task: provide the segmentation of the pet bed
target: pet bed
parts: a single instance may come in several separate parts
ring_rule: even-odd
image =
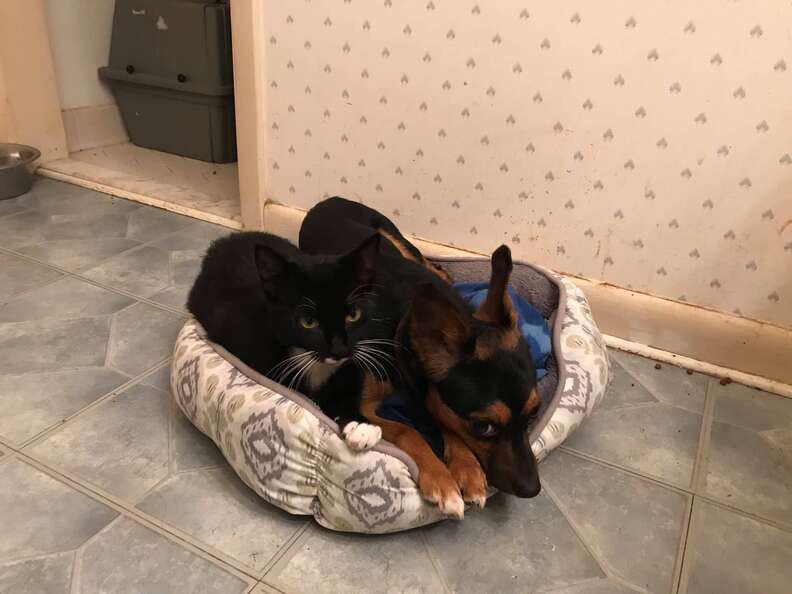
[[[409,529],[444,519],[436,506],[422,499],[416,484],[418,469],[407,453],[384,441],[368,451],[354,452],[344,442],[337,424],[322,413],[312,401],[250,369],[220,346],[209,341],[199,323],[189,319],[177,337],[171,371],[171,387],[176,403],[193,424],[214,441],[241,479],[264,499],[293,514],[313,515],[317,522],[332,530],[369,533],[386,533]],[[531,434],[532,448],[539,461],[571,434],[602,398],[610,377],[608,358],[602,337],[593,321],[585,296],[570,280],[531,264],[515,262],[510,285],[548,320],[554,348],[546,363],[547,373],[539,380],[538,389],[542,402],[540,417]],[[436,259],[456,282],[479,282],[490,277],[489,259]]]

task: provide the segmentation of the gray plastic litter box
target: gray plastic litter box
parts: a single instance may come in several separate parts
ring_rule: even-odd
[[[236,142],[234,114],[230,17],[228,3],[193,0],[116,0],[109,65],[99,69],[99,76],[111,85],[131,140],[135,145],[211,162],[222,163],[236,161]]]

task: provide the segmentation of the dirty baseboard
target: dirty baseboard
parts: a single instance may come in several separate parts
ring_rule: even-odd
[[[792,329],[630,290],[600,281],[577,277],[570,277],[586,294],[598,325],[605,335],[609,346],[649,357],[787,396],[792,398]],[[284,237],[296,243],[305,211],[270,202],[264,208],[264,230]],[[416,246],[429,257],[482,255],[476,253],[415,238]]]

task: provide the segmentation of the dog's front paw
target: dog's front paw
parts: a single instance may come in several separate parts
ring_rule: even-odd
[[[423,497],[429,501],[437,504],[441,512],[461,520],[464,516],[464,504],[459,487],[449,471],[443,465],[442,469],[431,472],[422,469],[419,478],[419,489]]]
[[[466,502],[474,504],[481,508],[485,507],[487,496],[487,481],[486,476],[476,458],[472,456],[470,458],[456,459],[450,460],[448,466],[451,474],[461,490],[463,499]]]
[[[350,449],[357,451],[365,451],[375,446],[382,439],[382,431],[380,427],[370,424],[352,421],[346,424],[343,429],[343,433],[344,439]]]

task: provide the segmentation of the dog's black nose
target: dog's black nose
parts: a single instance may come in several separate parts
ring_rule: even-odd
[[[517,497],[524,498],[531,498],[537,496],[541,490],[541,484],[538,475],[534,474],[534,476],[520,477],[515,480],[513,486],[514,493]]]

